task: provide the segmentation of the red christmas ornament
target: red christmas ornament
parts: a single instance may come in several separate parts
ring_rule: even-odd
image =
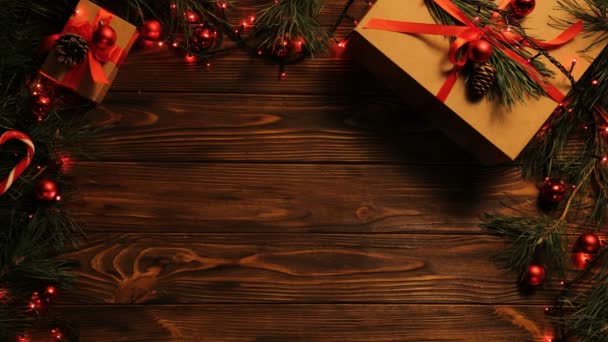
[[[481,64],[487,62],[493,54],[493,49],[491,44],[487,40],[483,39],[479,39],[469,43],[468,56],[471,61]]]
[[[511,5],[513,12],[517,17],[522,18],[528,15],[534,10],[535,6],[535,0],[514,0],[511,4]]]
[[[536,286],[540,285],[544,282],[545,276],[545,271],[543,267],[538,265],[530,265],[527,270],[525,277],[525,281],[527,285],[532,286]]]
[[[217,36],[217,32],[213,28],[211,25],[205,24],[194,29],[192,38],[194,43],[195,48],[200,51],[206,50],[212,47],[215,42]]]
[[[577,243],[577,247],[579,251],[590,254],[594,254],[598,252],[601,246],[600,240],[596,234],[590,233],[586,233],[581,235],[578,239]]]
[[[562,201],[565,195],[566,189],[565,183],[563,181],[555,179],[546,179],[544,184],[541,190],[541,199],[546,202],[556,204]]]
[[[117,34],[115,30],[111,27],[100,22],[99,26],[95,31],[93,37],[93,42],[97,48],[104,50],[112,46],[116,43],[117,38]]]
[[[143,24],[140,29],[140,34],[142,39],[152,41],[156,41],[160,39],[162,30],[162,27],[160,22],[156,20],[148,19],[150,20],[145,20]]]
[[[41,201],[47,201],[47,202],[56,200],[58,196],[58,188],[57,183],[52,180],[48,179],[41,179],[36,182],[35,188],[36,198]]]
[[[50,97],[44,93],[39,91],[33,92],[32,103],[32,112],[37,118],[41,119],[47,115],[50,111],[52,106],[52,102]]]
[[[288,38],[290,37],[284,37],[286,38],[279,39],[275,45],[274,50],[274,55],[279,58],[286,58],[291,53],[293,45],[291,39]]]

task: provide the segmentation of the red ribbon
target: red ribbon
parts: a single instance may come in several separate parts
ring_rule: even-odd
[[[89,50],[86,58],[84,62],[75,66],[66,74],[62,80],[62,84],[75,89],[78,87],[87,71],[91,74],[92,80],[96,83],[110,84],[104,71],[102,66],[104,63],[111,62],[118,64],[123,58],[125,52],[122,48],[115,44],[104,49],[97,47],[93,42],[93,34],[101,21],[107,26],[111,22],[113,15],[100,7],[92,24],[87,20],[78,21],[74,18],[69,20],[64,29],[63,33],[70,33],[79,35],[88,42]],[[75,16],[79,15],[77,10]]]
[[[457,80],[459,72],[467,62],[468,54],[463,52],[458,60],[459,50],[470,42],[483,38],[491,43],[495,47],[520,65],[538,85],[539,84],[550,98],[559,103],[563,101],[564,95],[553,85],[545,81],[543,76],[525,59],[508,47],[508,42],[517,40],[521,42],[523,38],[510,32],[500,32],[489,26],[479,27],[472,21],[454,4],[449,0],[431,0],[434,2],[454,18],[466,26],[456,26],[420,23],[396,21],[373,18],[364,27],[370,29],[376,29],[409,34],[427,34],[457,37],[450,46],[449,59],[454,66],[446,81],[439,91],[436,96],[440,101],[445,102]],[[579,21],[549,42],[533,41],[546,51],[563,45],[571,40],[583,30],[583,22]],[[497,8],[502,9],[509,5],[512,0],[505,0]],[[494,13],[493,18],[497,18],[499,13]],[[529,46],[528,42],[524,42],[523,46]]]

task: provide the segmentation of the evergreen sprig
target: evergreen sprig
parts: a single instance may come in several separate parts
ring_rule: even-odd
[[[278,2],[270,2],[259,11],[256,21],[256,34],[260,41],[258,45],[260,49],[270,51],[276,51],[285,40],[294,40],[301,39],[303,43],[303,48],[307,55],[313,55],[327,47],[329,35],[327,31],[322,27],[317,18],[324,6],[326,0],[282,0]]]

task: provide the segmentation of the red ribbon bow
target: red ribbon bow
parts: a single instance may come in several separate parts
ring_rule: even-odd
[[[87,20],[78,21],[74,17],[79,15],[79,10],[76,11],[73,18],[68,21],[63,33],[70,33],[79,35],[88,42],[89,50],[86,58],[84,62],[72,68],[65,76],[61,82],[65,85],[74,88],[78,87],[87,71],[89,71],[92,78],[95,83],[111,84],[110,83],[103,69],[102,64],[109,62],[119,64],[124,55],[124,50],[116,44],[104,49],[97,47],[93,42],[93,36],[100,22],[108,26],[112,19],[112,14],[100,7],[92,24]]]
[[[563,101],[564,95],[554,86],[544,80],[542,75],[525,59],[504,44],[510,41],[523,41],[523,38],[509,32],[500,32],[489,26],[479,27],[472,21],[454,4],[449,0],[432,0],[454,18],[466,26],[456,26],[396,21],[373,18],[368,22],[365,28],[412,34],[430,34],[457,37],[450,46],[449,59],[454,66],[446,81],[437,94],[436,97],[443,102],[447,99],[458,78],[458,73],[467,62],[468,54],[464,53],[458,58],[460,49],[470,42],[483,38],[488,41],[496,48],[515,61],[525,70],[534,81],[538,83],[550,98],[559,103]],[[579,21],[550,42],[533,41],[540,47],[548,50],[556,48],[570,41],[583,30],[583,22]],[[505,0],[500,4],[499,9],[503,9],[510,4],[511,0]],[[523,46],[529,46],[528,42],[524,42]],[[492,16],[496,19],[498,12]]]

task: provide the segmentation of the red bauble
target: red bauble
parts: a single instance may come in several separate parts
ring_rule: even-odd
[[[468,56],[470,60],[474,62],[479,64],[487,62],[493,54],[493,49],[491,43],[484,39],[479,39],[473,41],[469,43]]]
[[[36,198],[41,201],[52,201],[56,200],[58,192],[58,188],[57,183],[52,180],[48,179],[41,179],[36,182],[35,188]]]
[[[47,115],[50,111],[52,107],[52,102],[50,97],[44,93],[37,91],[33,93],[32,102],[32,114],[41,119]]]
[[[93,37],[93,42],[97,48],[103,50],[113,46],[116,42],[117,38],[117,34],[115,30],[111,27],[102,23],[100,23],[98,27],[95,31]]]
[[[156,41],[160,39],[162,30],[162,27],[160,22],[156,20],[148,19],[150,20],[145,20],[140,29],[140,34],[142,39],[152,41]]]
[[[217,32],[213,28],[212,26],[206,24],[198,27],[194,29],[192,39],[193,40],[195,49],[200,50],[198,51],[206,50],[212,47],[215,42],[217,36]]]
[[[541,190],[541,199],[546,202],[556,204],[562,201],[565,195],[566,191],[566,187],[563,181],[555,179],[547,179]]]
[[[533,264],[528,267],[525,277],[525,283],[530,286],[537,286],[541,285],[544,281],[545,277],[545,271],[543,267],[538,265]]]
[[[289,56],[292,51],[292,47],[293,47],[291,39],[288,38],[288,37],[284,37],[286,38],[279,39],[275,45],[274,50],[274,55],[277,57],[281,58],[285,58]]]
[[[517,17],[522,18],[528,15],[534,10],[535,6],[535,0],[514,0],[511,4],[511,6],[513,10],[513,12]]]
[[[578,238],[577,245],[578,250],[582,252],[590,254],[594,254],[598,252],[601,246],[600,240],[596,234],[590,233],[585,233]]]

